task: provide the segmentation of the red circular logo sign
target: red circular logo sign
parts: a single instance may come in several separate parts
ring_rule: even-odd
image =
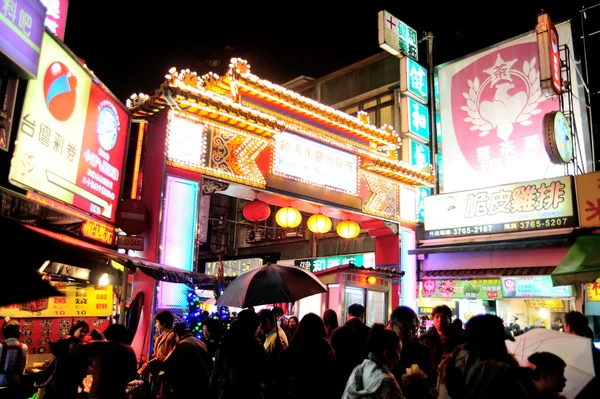
[[[53,117],[62,122],[67,121],[72,115],[75,109],[76,103],[76,96],[77,79],[62,62],[54,62],[46,69],[44,77],[44,94],[47,107]]]

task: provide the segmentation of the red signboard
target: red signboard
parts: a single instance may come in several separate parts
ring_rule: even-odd
[[[41,0],[41,3],[45,6],[47,10],[45,22],[45,26],[56,35],[59,39],[64,41],[66,23],[69,0]]]
[[[548,14],[544,13],[538,16],[538,21],[536,27],[539,59],[540,81],[542,90],[546,96],[560,95],[562,91],[561,74],[561,63],[559,51],[559,39],[557,31],[552,23]]]

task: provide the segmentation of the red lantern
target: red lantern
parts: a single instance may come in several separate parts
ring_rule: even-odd
[[[243,209],[243,214],[245,218],[249,221],[254,222],[260,222],[265,220],[270,217],[271,211],[270,206],[266,203],[257,199],[253,200],[253,201],[246,204]]]

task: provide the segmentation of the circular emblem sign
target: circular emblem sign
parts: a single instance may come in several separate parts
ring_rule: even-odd
[[[129,235],[135,235],[143,233],[147,229],[149,222],[149,212],[145,205],[141,201],[134,199],[127,199],[119,204],[116,215],[117,226]]]
[[[573,144],[571,130],[569,122],[564,114],[560,111],[553,111],[544,115],[543,124],[546,150],[551,161],[556,164],[561,164],[570,163],[573,159]]]

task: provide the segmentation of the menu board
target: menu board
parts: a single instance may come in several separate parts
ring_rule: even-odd
[[[458,280],[424,280],[421,284],[421,298],[435,298],[458,299],[468,299],[473,300],[480,299],[485,300],[494,299],[502,299],[502,293],[501,280],[498,278],[492,278],[488,279]]]

